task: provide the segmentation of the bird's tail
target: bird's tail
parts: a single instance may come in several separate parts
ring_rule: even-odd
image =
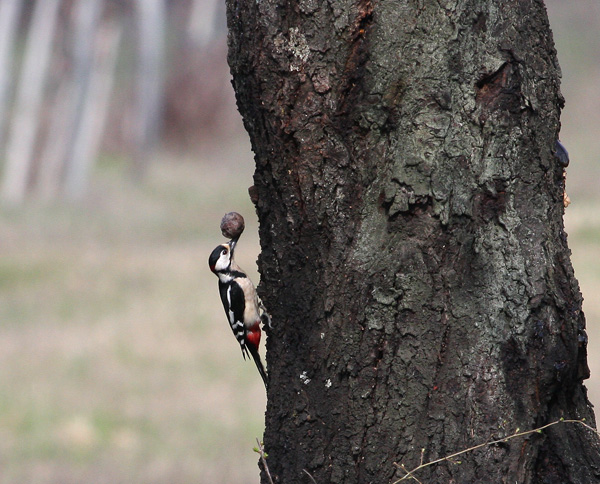
[[[260,358],[257,347],[256,349],[252,344],[246,346],[249,351],[264,382],[265,388],[267,388],[267,374],[265,369]]]

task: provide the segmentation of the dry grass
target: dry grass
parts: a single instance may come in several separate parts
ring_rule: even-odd
[[[254,270],[258,249],[254,211],[246,194],[252,163],[245,154],[244,167],[235,174],[232,186],[223,187],[224,167],[184,163],[164,163],[153,166],[144,185],[136,188],[125,182],[119,169],[106,166],[89,200],[76,206],[60,205],[44,207],[33,204],[20,209],[3,209],[0,215],[0,321],[0,454],[2,461],[1,483],[258,483],[257,457],[252,451],[256,437],[262,435],[265,398],[263,385],[252,364],[244,362],[227,326],[218,298],[216,279],[207,269],[207,255],[222,239],[218,226],[224,209],[220,202],[230,199],[225,209],[245,213],[248,227],[239,247],[242,266]]]

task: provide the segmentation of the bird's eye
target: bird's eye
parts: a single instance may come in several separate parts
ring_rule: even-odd
[[[228,251],[226,248],[222,250],[222,255],[226,255],[228,252]]]

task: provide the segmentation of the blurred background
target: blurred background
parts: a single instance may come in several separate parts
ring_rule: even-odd
[[[0,483],[258,483],[257,455],[252,450],[263,431],[265,391],[252,363],[243,361],[225,320],[217,292],[217,281],[207,268],[208,253],[223,240],[218,225],[224,211],[235,210],[245,215],[247,227],[237,253],[240,263],[258,283],[255,260],[259,250],[256,217],[246,191],[252,183],[253,162],[248,140],[235,106],[226,59],[224,0],[0,0]],[[561,139],[571,156],[566,187],[572,202],[565,215],[576,272],[585,298],[592,378],[588,383],[592,402],[600,402],[600,301],[596,296],[600,289],[600,94],[600,6],[596,0],[546,1],[563,74],[564,109]]]

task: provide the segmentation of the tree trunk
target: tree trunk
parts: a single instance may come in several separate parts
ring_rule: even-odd
[[[47,68],[52,51],[53,39],[60,4],[59,0],[36,1],[29,30],[19,82],[14,110],[14,117],[7,142],[6,159],[0,193],[3,199],[10,203],[21,203],[25,197],[31,176],[32,158],[36,141],[39,115],[48,71]]]
[[[138,53],[135,118],[133,137],[134,145],[134,164],[133,174],[135,178],[141,178],[146,170],[151,153],[156,144],[160,129],[160,121],[163,102],[162,100],[163,70],[165,43],[166,4],[164,0],[136,0],[136,11],[138,32],[137,47]]]
[[[39,170],[36,189],[40,196],[45,199],[51,199],[59,193],[62,177],[66,178],[67,193],[75,198],[74,193],[81,195],[87,179],[82,166],[87,162],[76,148],[85,128],[86,114],[93,105],[90,87],[92,80],[96,34],[102,11],[102,4],[100,0],[88,0],[74,4],[69,14],[73,21],[67,25],[67,47],[66,52],[69,68],[62,70],[52,112],[52,121],[46,141],[40,156]]]
[[[87,179],[87,162],[82,155],[81,148],[81,142],[89,126],[86,122],[89,117],[91,85],[93,71],[97,32],[102,13],[102,0],[87,0],[76,5],[72,48],[73,52],[72,90],[71,95],[73,99],[71,116],[72,124],[70,131],[66,153],[65,182],[65,187],[67,195],[72,198],[78,198],[83,194]]]
[[[14,50],[17,28],[23,4],[23,0],[5,0],[0,3],[0,150],[4,143],[4,130],[7,116],[9,112],[9,96],[13,83],[13,68]]]
[[[73,139],[66,180],[66,195],[73,200],[82,197],[86,191],[97,154],[107,117],[111,94],[115,78],[119,44],[120,44],[123,28],[121,24],[114,20],[98,25],[97,42],[92,61],[89,83],[86,90],[88,100],[82,108],[78,128]]]
[[[375,2],[371,0],[315,2],[228,0],[229,56],[238,103],[256,155],[255,187],[251,191],[261,223],[260,292],[275,321],[267,343],[270,380],[264,441],[271,473],[280,483],[356,483],[391,483],[407,474],[394,463],[411,468],[486,441],[504,437],[561,419],[583,419],[593,426],[594,418],[582,381],[587,378],[585,322],[563,228],[563,169],[553,152],[560,126],[559,66],[542,0],[506,1],[479,0]],[[537,433],[479,449],[454,460],[443,461],[415,473],[420,482],[592,483],[600,479],[600,457],[597,436],[581,425],[563,423]]]

